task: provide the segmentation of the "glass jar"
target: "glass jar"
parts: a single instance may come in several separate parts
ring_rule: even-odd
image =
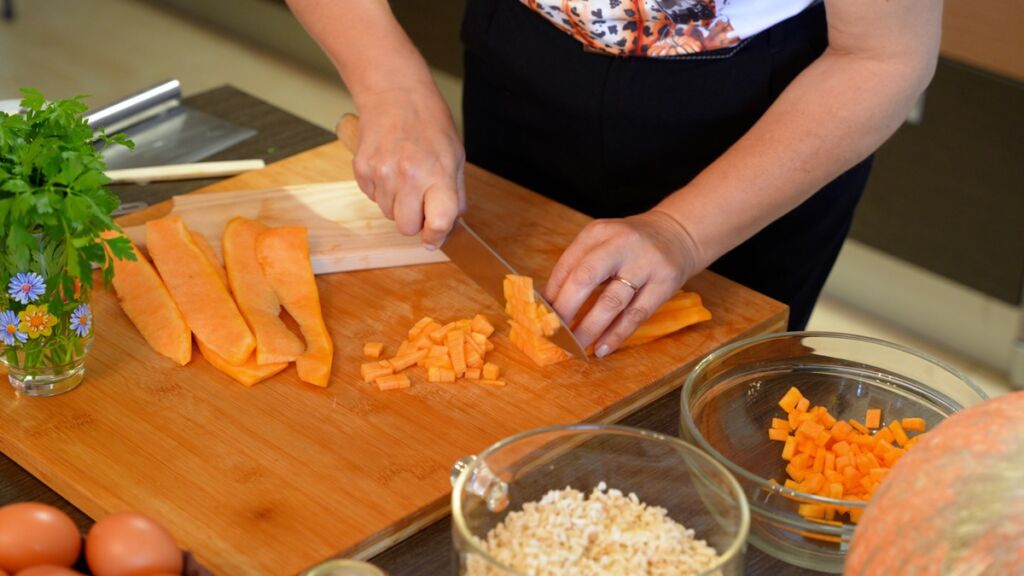
[[[543,428],[515,435],[457,463],[453,471],[452,522],[459,575],[523,575],[488,552],[487,535],[514,512],[522,511],[524,504],[540,501],[550,491],[571,487],[587,496],[595,490],[609,495],[616,489],[629,498],[632,493],[642,503],[663,508],[667,517],[693,530],[694,538],[705,541],[718,553],[719,559],[700,574],[741,575],[742,559],[749,527],[749,513],[745,496],[729,472],[701,451],[678,439],[638,429],[609,425],[575,425]],[[615,535],[626,526],[612,525],[608,531]],[[690,559],[679,557],[677,562],[684,563]]]

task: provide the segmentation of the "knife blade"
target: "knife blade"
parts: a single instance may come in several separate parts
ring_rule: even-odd
[[[504,278],[510,274],[517,275],[515,269],[479,236],[460,216],[455,222],[453,228],[441,250],[469,277],[498,303],[504,303]],[[561,317],[556,314],[559,318],[560,328],[549,339],[555,344],[578,357],[588,361],[589,356]],[[534,295],[535,299],[552,312],[552,307],[536,289]]]
[[[503,285],[505,276],[509,274],[517,274],[514,268],[494,250],[459,217],[455,223],[441,250],[468,276],[496,301],[500,304],[505,301]],[[559,329],[549,339],[555,344],[579,358],[589,361],[589,356],[563,319],[556,313],[560,323]],[[352,155],[357,151],[359,135],[359,119],[355,114],[345,113],[339,121],[336,130],[339,139]],[[553,307],[535,289],[534,296],[536,301],[542,303],[549,311],[554,312]]]

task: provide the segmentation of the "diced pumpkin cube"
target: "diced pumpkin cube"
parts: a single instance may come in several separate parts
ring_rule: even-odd
[[[481,379],[481,368],[467,368],[466,372],[464,377],[469,380],[477,380]]]
[[[777,404],[787,413],[794,411],[797,404],[803,397],[799,390],[795,387],[791,387]]]
[[[399,372],[409,367],[414,365],[420,360],[426,357],[427,350],[421,349],[419,350],[413,350],[397,356],[388,360],[388,361],[395,371],[395,372]]]
[[[383,350],[384,346],[383,342],[366,342],[363,347],[363,353],[367,358],[371,358],[375,359],[379,358]]]
[[[875,409],[868,409],[866,413],[865,422],[865,426],[869,429],[876,429],[880,427],[881,423],[881,409],[873,408]]]
[[[789,436],[788,431],[774,428],[770,428],[768,432],[769,439],[775,441],[781,441],[785,442]]]
[[[903,418],[901,422],[903,429],[910,431],[924,431],[926,428],[926,423],[923,418],[915,417],[910,417],[906,418]]]
[[[491,336],[495,330],[494,326],[490,323],[486,317],[478,313],[472,320],[471,324],[472,332],[478,334],[486,338]]]
[[[386,360],[382,361],[365,363],[360,366],[360,373],[365,383],[373,382],[379,377],[394,374],[394,367]]]
[[[375,381],[379,390],[383,391],[406,388],[410,387],[411,382],[406,374],[394,374],[392,375],[379,377]]]

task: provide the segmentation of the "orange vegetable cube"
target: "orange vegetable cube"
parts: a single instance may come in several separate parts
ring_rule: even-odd
[[[820,446],[826,446],[831,439],[831,435],[827,430],[823,430],[814,438],[814,443]]]
[[[481,368],[467,368],[465,375],[465,378],[471,380],[477,380],[481,379]]]
[[[806,413],[809,408],[809,399],[801,397],[797,404],[795,410],[799,412]]]
[[[876,429],[880,427],[881,423],[881,409],[868,409],[866,413],[865,422],[865,426],[870,429]]]
[[[798,513],[802,516],[811,519],[823,519],[825,515],[825,511],[823,506],[816,504],[802,504],[798,506]]]
[[[816,438],[820,432],[824,431],[824,427],[816,422],[812,421],[805,421],[797,428],[796,433],[797,438],[812,439]]]
[[[363,353],[366,357],[375,359],[379,358],[384,348],[384,344],[380,342],[366,342],[363,347]]]
[[[453,368],[457,377],[463,376],[467,367],[465,355],[464,342],[465,334],[460,330],[452,330],[446,333],[445,338]]]
[[[824,471],[835,471],[836,461],[836,455],[831,451],[825,451]]]
[[[824,447],[819,447],[814,459],[812,466],[812,470],[819,473],[824,472],[825,461],[826,457],[827,451]]]
[[[772,428],[777,429],[783,430],[789,432],[790,428],[788,421],[784,419],[776,418],[772,418]]]
[[[854,419],[850,419],[848,422],[854,429],[862,434],[869,434],[869,430],[863,425]]]
[[[843,499],[843,487],[842,483],[829,483],[827,489],[828,497],[836,499]]]
[[[889,426],[889,428],[892,432],[896,441],[901,447],[905,447],[909,442],[909,438],[898,420],[893,420]]]
[[[785,442],[789,438],[788,431],[774,428],[769,428],[768,433],[769,439],[775,441],[781,441]]]
[[[447,334],[453,330],[456,326],[455,322],[451,322],[447,324],[436,328],[429,333],[429,338],[436,344],[441,344],[445,341]]]
[[[847,456],[850,452],[850,445],[845,441],[835,443],[832,447],[832,451],[838,456]]]
[[[426,357],[428,350],[422,349],[420,350],[413,350],[404,354],[399,355],[389,360],[388,361],[397,373],[409,367],[414,365],[419,361]]]
[[[484,364],[482,373],[484,378],[489,379],[498,379],[500,374],[500,367],[497,365],[489,362]]]
[[[892,431],[888,426],[877,431],[874,436],[880,440],[884,440],[891,444],[891,443],[895,441],[895,437]]]
[[[454,370],[437,366],[430,366],[428,369],[428,374],[427,378],[429,382],[438,383],[454,383],[456,379]]]
[[[845,440],[847,437],[853,430],[852,426],[847,421],[837,421],[831,426],[830,431],[832,437],[839,441]]]
[[[825,479],[823,474],[811,471],[805,478],[802,485],[805,492],[816,493],[825,485]]]
[[[792,490],[799,491],[800,489],[800,484],[792,479],[786,479],[783,485],[784,487]]]
[[[794,467],[792,462],[787,465],[785,469],[789,476],[798,482],[802,482],[808,473],[808,470],[805,468],[800,468]]]
[[[395,374],[391,375],[378,377],[375,381],[379,390],[383,391],[396,389],[407,388],[410,386],[410,381],[407,375],[403,374]]]
[[[403,356],[412,352],[415,352],[416,346],[412,342],[408,341],[403,341],[399,346],[396,352],[395,356]]]
[[[793,412],[797,404],[803,397],[799,390],[795,387],[791,387],[777,404],[787,413]]]
[[[438,345],[433,345],[428,349],[427,358],[447,357],[448,353],[448,350],[446,346]]]
[[[478,313],[472,320],[471,325],[472,332],[480,335],[486,338],[490,336],[495,330],[494,326],[490,323],[486,317]]]
[[[482,357],[473,346],[468,343],[472,340],[469,338],[464,338],[464,357],[467,368],[479,368],[483,366],[484,362]]]
[[[806,469],[810,467],[811,463],[811,456],[806,453],[800,453],[791,458],[791,464],[797,468],[802,469]]]
[[[796,452],[796,441],[794,436],[790,436],[786,438],[784,448],[783,448],[781,457],[785,460],[791,460]]]
[[[436,323],[431,317],[424,317],[416,322],[408,332],[408,340],[412,341],[417,339],[420,335],[424,334],[425,329],[430,325]]]
[[[915,417],[909,418],[902,418],[902,425],[903,429],[910,431],[924,431],[926,428],[926,423],[923,418]]]
[[[366,363],[360,366],[360,373],[365,383],[369,383],[374,381],[381,376],[393,375],[394,369],[390,363],[386,360],[383,361]]]

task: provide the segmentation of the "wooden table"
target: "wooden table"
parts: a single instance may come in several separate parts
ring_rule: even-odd
[[[393,574],[443,573],[449,570],[452,557],[449,532],[446,518],[422,530],[410,538],[377,555],[373,560]],[[70,511],[83,528],[90,522],[88,518],[6,459],[0,465],[0,477],[4,480],[0,489],[0,502],[29,499],[52,502]],[[674,436],[678,429],[678,393],[674,390],[682,383],[679,378],[658,388],[662,397],[633,415],[626,416],[623,423],[654,429]],[[215,95],[208,94],[189,102],[198,108],[219,108],[220,116],[244,124],[232,112],[248,110],[251,118],[265,119],[272,111],[262,114],[255,111],[264,104],[230,89],[220,89]],[[315,144],[330,139],[330,134],[322,131],[310,130],[295,119],[282,117],[279,126],[290,124],[291,133],[309,133],[309,139],[295,138],[294,150],[282,150],[285,146],[273,145],[277,154],[295,152],[306,143]],[[771,573],[786,574],[804,572],[777,562],[752,549],[747,558],[750,573]],[[271,151],[269,145],[262,155],[252,148],[266,145],[266,132],[260,140],[244,143],[221,154],[223,158],[261,156]],[[777,329],[784,321],[784,310],[770,322],[760,322],[758,330]],[[152,187],[148,190],[128,189],[123,192],[126,197],[140,192],[159,191]],[[619,419],[624,414],[607,414],[600,420]],[[647,398],[638,405],[649,403],[654,398]],[[477,173],[477,177],[487,179],[486,174]],[[270,126],[264,131],[268,132],[276,127]]]

